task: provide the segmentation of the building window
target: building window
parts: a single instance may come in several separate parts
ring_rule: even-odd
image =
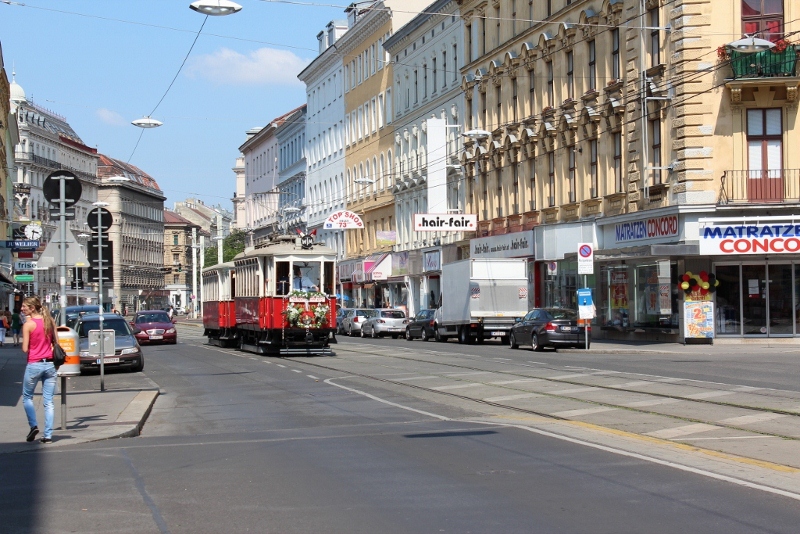
[[[419,80],[418,71],[419,70],[415,69],[413,75],[414,73],[414,104],[418,103],[419,90]]]
[[[529,185],[529,210],[534,212],[537,208],[536,199],[536,192],[535,169],[535,158],[529,157],[528,163],[529,171],[528,169]]]
[[[518,83],[517,78],[512,78],[512,119],[513,123],[518,123]]]
[[[553,152],[549,152],[548,155],[548,205],[551,207],[555,206],[555,156]]]
[[[757,34],[757,36],[774,42],[783,37],[783,0],[742,0],[742,31],[749,35]]]
[[[423,98],[427,98],[428,94],[427,95],[428,89],[428,69],[426,64],[423,64]]]
[[[174,253],[173,256],[173,265],[177,265],[180,262],[179,255],[178,253]]]
[[[498,217],[504,217],[502,205],[504,197],[503,193],[502,184],[502,172],[501,168],[497,168],[495,171],[496,188],[495,205],[497,206],[496,215]]]
[[[481,102],[482,124],[479,125],[483,128],[488,128],[487,119],[487,97],[485,92],[482,92],[480,98]]]
[[[502,118],[502,97],[501,86],[499,85],[495,87],[496,111],[496,127],[503,125]]]
[[[614,29],[611,33],[612,42],[611,63],[612,79],[615,81],[621,79],[620,70],[621,67],[620,62],[620,38],[619,29]]]
[[[547,106],[554,106],[554,85],[553,66],[552,62],[546,62],[547,68]]]
[[[662,183],[662,142],[661,121],[658,119],[650,121],[650,128],[652,136],[651,151],[651,156],[650,167],[653,168],[652,173],[653,179],[651,184],[656,185]]]
[[[753,200],[764,199],[779,200],[783,198],[782,176],[783,172],[782,155],[782,111],[779,107],[771,109],[747,109],[748,176],[747,185],[748,199]]]
[[[568,51],[567,54],[567,99],[574,99],[574,55],[572,51]]]
[[[513,204],[511,213],[516,214],[520,213],[519,202],[519,162],[515,160],[512,165]]]
[[[552,0],[546,0],[546,16],[549,17],[552,15]]]
[[[472,47],[473,43],[472,34],[472,25],[465,25],[465,33],[467,38],[466,47],[467,52],[466,53],[467,58],[468,62],[472,62]],[[455,71],[458,67],[457,60],[454,54]]]
[[[598,157],[597,148],[598,144],[596,138],[589,141],[590,157],[590,198],[596,198],[599,196],[598,189]]]
[[[511,22],[512,36],[516,37],[517,33],[517,0],[511,0]]]
[[[596,53],[595,40],[588,41],[588,90],[597,90],[596,75]]]
[[[179,235],[177,234],[173,234],[173,245],[179,245]]]
[[[661,46],[659,25],[660,27],[660,20],[659,9],[656,8],[649,11],[649,22],[651,27],[650,44],[651,66],[655,66],[661,64],[660,55],[660,50]]]
[[[487,175],[485,171],[482,171],[481,175],[482,189],[482,197],[483,219],[485,220],[489,219],[488,210],[488,192]]]
[[[179,284],[180,282],[180,275],[178,274],[174,274],[173,277],[173,284]]]
[[[457,44],[453,44],[452,46],[453,54],[452,53],[453,61],[453,80],[456,81],[458,80],[458,63]]]
[[[432,93],[435,93],[437,90],[437,60],[436,58],[432,58]]]
[[[569,202],[572,203],[576,202],[576,186],[575,182],[576,174],[576,147],[573,145],[568,147],[568,157],[569,163],[568,176],[569,198]]]

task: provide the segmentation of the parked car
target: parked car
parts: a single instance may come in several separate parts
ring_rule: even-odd
[[[423,341],[427,341],[433,338],[435,333],[434,328],[434,319],[435,309],[423,309],[418,312],[416,316],[411,319],[407,325],[405,331],[405,338],[409,341],[418,337]]]
[[[349,310],[342,320],[342,332],[350,336],[356,335],[360,334],[361,327],[367,319],[375,315],[375,309],[361,308],[354,308]]]
[[[404,333],[406,325],[409,321],[406,316],[404,311],[396,309],[376,309],[374,316],[367,319],[360,329],[361,337],[371,336],[372,338],[388,336],[389,334],[394,340]]]
[[[336,322],[337,330],[336,334],[344,334],[345,332],[342,327],[343,320],[346,315],[352,308],[339,308],[337,311]]]
[[[515,349],[522,345],[530,345],[533,351],[540,351],[547,346],[557,347],[570,346],[582,348],[586,346],[586,334],[591,344],[591,327],[587,328],[578,325],[578,314],[575,310],[560,308],[537,308],[530,311],[518,322],[513,326],[510,334],[509,341],[511,348]]]
[[[171,320],[166,312],[159,310],[146,310],[137,312],[131,322],[131,326],[139,330],[135,335],[139,344],[162,343],[166,343],[177,344],[177,333],[174,325],[175,317]]]
[[[68,306],[64,309],[66,320],[66,326],[73,328],[79,317],[87,313],[97,314],[99,311],[99,305],[77,305],[75,306]],[[56,325],[60,325],[61,308],[51,309],[51,315]]]
[[[107,355],[104,359],[104,365],[105,369],[114,368],[127,368],[134,372],[142,371],[144,367],[144,362],[141,348],[134,335],[139,329],[132,329],[123,317],[113,314],[103,316],[103,330],[113,330],[115,335],[115,347],[103,350]],[[99,330],[99,314],[84,314],[78,319],[74,327],[79,337],[80,363],[81,371],[99,368],[99,357],[89,355],[89,331],[94,330]]]

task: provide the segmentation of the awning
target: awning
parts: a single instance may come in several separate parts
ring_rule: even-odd
[[[365,280],[386,280],[391,275],[392,267],[391,253],[385,253],[380,255],[370,267],[365,270]]]

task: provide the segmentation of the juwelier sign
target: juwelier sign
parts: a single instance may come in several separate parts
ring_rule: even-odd
[[[724,225],[708,224],[700,229],[699,242],[699,255],[724,255],[783,254],[800,253],[800,224],[791,223],[755,224],[738,224]]]
[[[477,231],[477,215],[473,214],[437,214],[414,214],[414,231],[420,232],[447,231]]]

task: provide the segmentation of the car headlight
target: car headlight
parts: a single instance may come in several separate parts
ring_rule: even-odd
[[[171,328],[165,331],[167,332],[164,333],[171,334],[172,334],[176,332],[176,330],[175,328]]]
[[[122,350],[120,354],[122,355],[129,354],[134,354],[139,352],[138,348],[134,347],[130,347],[132,348],[128,348],[122,349]]]

